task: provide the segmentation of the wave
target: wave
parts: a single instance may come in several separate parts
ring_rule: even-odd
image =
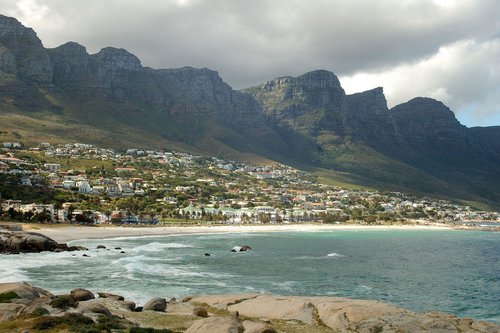
[[[138,246],[133,248],[132,251],[143,252],[159,252],[163,250],[170,249],[190,248],[194,248],[194,246],[188,244],[178,243],[167,243],[154,242]]]
[[[71,252],[62,252],[60,253],[46,252],[40,253],[27,253],[9,256],[4,256],[0,258],[0,282],[6,282],[29,281],[30,279],[27,273],[29,269],[59,265],[69,263],[73,260]]]
[[[123,272],[125,276],[133,280],[136,280],[144,275],[156,279],[160,277],[167,280],[178,277],[184,277],[197,278],[199,277],[217,279],[228,279],[236,277],[229,272],[210,272],[204,271],[201,267],[192,264],[188,265],[182,265],[179,258],[153,258],[146,256],[148,254],[122,258],[113,261],[111,264],[116,267],[119,271]],[[189,281],[184,281],[185,283],[189,283]]]
[[[346,256],[341,254],[340,254],[333,252],[334,253],[330,253],[324,256],[302,256],[294,257],[294,259],[305,260],[303,259],[312,260],[321,260],[331,258],[342,258]]]
[[[26,281],[30,280],[29,279],[20,269],[7,267],[3,267],[1,268],[0,269],[0,283],[13,282]]]

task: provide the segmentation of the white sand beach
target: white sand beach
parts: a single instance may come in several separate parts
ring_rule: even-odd
[[[27,231],[32,231],[41,233],[59,242],[66,243],[74,240],[89,239],[101,239],[122,237],[155,236],[183,234],[226,233],[270,232],[294,232],[334,231],[353,230],[365,231],[374,230],[448,230],[452,228],[444,224],[422,225],[380,225],[375,226],[350,224],[336,225],[310,224],[291,224],[287,225],[248,225],[204,226],[166,227],[161,226],[153,227],[136,227],[106,226],[80,226],[76,225],[58,226],[31,225],[24,228]]]

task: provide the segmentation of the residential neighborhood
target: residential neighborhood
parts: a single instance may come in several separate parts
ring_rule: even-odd
[[[0,157],[0,194],[2,219],[46,223],[137,224],[191,223],[255,224],[266,223],[361,223],[365,224],[408,223],[428,224],[434,222],[461,224],[461,223],[500,222],[500,213],[476,210],[466,205],[396,192],[384,192],[362,189],[348,189],[321,183],[317,177],[286,165],[250,165],[214,157],[198,156],[183,152],[146,150],[133,148],[122,151],[100,148],[90,144],[79,143],[55,145],[42,143],[35,147],[25,147],[17,143],[3,142]]]

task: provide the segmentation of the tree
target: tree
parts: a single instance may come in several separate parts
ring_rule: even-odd
[[[111,210],[107,209],[104,212],[105,215],[107,219],[107,223],[111,222],[110,221],[110,218],[112,214]]]
[[[34,214],[33,218],[32,216],[32,221],[38,223],[50,223],[52,222],[52,218],[50,213],[45,208],[42,212]]]
[[[30,211],[28,211],[24,212],[23,217],[25,220],[30,221],[32,220],[35,214],[31,209]]]
[[[23,219],[23,213],[16,210],[12,207],[10,207],[7,212],[8,216],[11,220],[22,221]]]
[[[59,224],[59,211],[62,207],[62,203],[58,201],[57,200],[54,204],[54,216],[57,224],[58,222]]]
[[[362,213],[361,209],[357,208],[353,208],[351,211],[351,215],[350,213],[352,219],[355,220],[360,219],[362,217]]]
[[[283,221],[283,220],[280,214],[278,213],[276,213],[276,222],[278,223],[282,223]]]
[[[261,223],[265,224],[270,223],[271,219],[271,218],[270,214],[261,213],[260,212],[258,216]]]

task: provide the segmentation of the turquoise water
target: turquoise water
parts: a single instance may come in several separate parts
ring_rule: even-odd
[[[417,311],[438,310],[478,319],[500,322],[500,233],[461,231],[420,231],[350,231],[189,235],[80,241],[71,243],[89,247],[88,257],[82,257],[82,253],[47,253],[0,257],[0,281],[25,280],[54,292],[65,292],[76,287],[85,287],[95,291],[105,290],[122,294],[140,303],[154,296],[175,297],[197,294],[268,292],[287,295],[327,295],[380,300]],[[230,248],[248,244],[254,250],[244,253],[230,253]],[[98,244],[106,245],[110,250],[95,250]],[[121,247],[125,254],[113,247]],[[213,254],[208,257],[202,253]]]

